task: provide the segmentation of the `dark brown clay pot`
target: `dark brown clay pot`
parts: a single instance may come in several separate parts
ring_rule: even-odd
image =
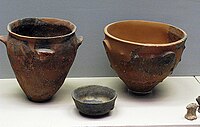
[[[137,20],[128,20],[122,21],[112,23],[107,25],[104,30],[105,35],[104,46],[106,50],[111,66],[116,72],[118,75],[124,82],[130,90],[139,93],[147,93],[151,91],[155,86],[169,75],[171,74],[173,70],[179,62],[181,58],[182,53],[185,48],[185,43],[187,36],[185,32],[179,28],[171,25],[162,23],[156,22]]]
[[[66,77],[75,58],[77,50],[81,43],[83,39],[81,36],[77,38],[75,34],[76,28],[74,24],[67,20],[58,19],[54,18],[25,18],[23,19],[14,21],[8,24],[7,29],[9,33],[8,36],[0,36],[0,40],[5,43],[7,49],[7,53],[12,67],[14,71],[16,77],[21,87],[27,96],[31,101],[38,101],[36,102],[46,101],[52,98],[52,97],[59,89],[62,85]]]

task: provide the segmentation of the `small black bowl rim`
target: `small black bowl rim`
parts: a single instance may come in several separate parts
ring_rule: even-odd
[[[117,96],[117,94],[115,90],[105,86],[97,85],[89,85],[85,86],[82,86],[77,88],[72,91],[71,95],[74,100],[80,103],[90,105],[100,105],[112,102],[116,100]],[[105,88],[105,89],[113,91],[114,97],[111,99],[107,101],[99,103],[92,103],[84,102],[79,99],[75,97],[75,92],[79,89],[84,89],[89,87],[94,87]]]

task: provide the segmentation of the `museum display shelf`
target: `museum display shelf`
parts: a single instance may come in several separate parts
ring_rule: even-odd
[[[192,121],[187,120],[183,117],[187,113],[186,107],[189,103],[196,102],[195,98],[200,95],[200,76],[170,76],[153,89],[152,93],[145,95],[138,95],[134,94],[128,90],[124,83],[117,77],[98,77],[76,78],[66,78],[65,82],[61,88],[50,101],[42,103],[37,103],[29,101],[26,97],[24,93],[21,89],[16,79],[0,79],[0,127],[42,127],[46,126],[51,127],[82,126],[152,126],[179,126],[177,127],[186,126],[200,126],[200,113],[197,113],[197,119]],[[71,92],[75,89],[81,86],[85,86],[86,85],[100,85],[109,87],[117,91],[117,97],[114,109],[108,114],[104,116],[94,118],[81,115],[76,108],[71,96]]]

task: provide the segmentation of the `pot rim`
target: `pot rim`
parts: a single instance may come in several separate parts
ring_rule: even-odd
[[[113,22],[105,26],[104,31],[105,35],[113,39],[121,42],[125,42],[126,43],[139,45],[144,46],[170,46],[178,44],[183,42],[187,39],[187,35],[185,31],[180,28],[170,24],[159,22],[154,21],[140,20],[123,20],[119,21]],[[130,41],[118,38],[112,35],[107,31],[108,27],[114,24],[124,22],[131,22],[129,21],[138,22],[153,23],[163,25],[165,25],[175,28],[183,33],[183,37],[180,39],[179,40],[168,43],[156,44],[151,43],[145,44],[147,43],[141,43],[133,41]]]
[[[76,101],[82,104],[93,105],[100,105],[110,103],[116,100],[117,96],[117,92],[113,89],[110,88],[106,86],[96,85],[85,85],[87,86],[82,86],[75,89],[71,92],[71,95],[74,100],[75,101]],[[74,95],[78,92],[80,91],[78,90],[86,89],[90,87],[92,87],[103,88],[107,90],[111,90],[114,95],[110,100],[104,102],[98,103],[90,103],[81,101],[81,100]]]
[[[12,35],[22,38],[31,39],[53,39],[66,37],[71,35],[75,33],[77,28],[75,24],[68,20],[64,19],[57,18],[47,17],[25,17],[23,18],[14,20],[9,23],[8,23],[7,27],[7,31]],[[21,35],[16,33],[11,30],[11,25],[16,22],[20,20],[29,19],[29,18],[36,19],[44,19],[49,20],[47,19],[51,20],[55,20],[59,21],[68,22],[71,26],[72,24],[73,28],[70,33],[62,35],[49,37],[36,37]]]

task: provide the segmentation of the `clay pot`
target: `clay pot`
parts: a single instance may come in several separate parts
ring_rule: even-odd
[[[52,97],[59,89],[62,85],[66,77],[75,58],[77,50],[81,43],[84,38],[81,36],[77,38],[75,34],[76,28],[74,24],[67,20],[58,19],[54,18],[23,18],[25,19],[16,20],[8,24],[7,29],[9,33],[8,36],[0,36],[0,40],[5,43],[7,49],[7,53],[12,67],[19,84],[27,96],[31,101],[38,101],[36,102],[46,101],[52,98]]]
[[[80,87],[74,90],[71,95],[77,108],[81,113],[86,115],[89,116],[100,116],[104,115],[108,113],[112,110],[114,109],[115,101],[117,97],[117,95],[116,91],[110,88],[104,86],[96,85],[88,85],[90,86],[86,86]]]
[[[111,66],[116,72],[121,79],[131,91],[138,93],[149,93],[155,86],[169,75],[171,74],[173,70],[179,62],[181,60],[181,56],[185,47],[185,42],[188,35],[182,30],[174,26],[167,24],[156,22],[137,20],[128,20],[122,21],[112,23],[107,25],[104,29],[105,37],[104,44]]]

